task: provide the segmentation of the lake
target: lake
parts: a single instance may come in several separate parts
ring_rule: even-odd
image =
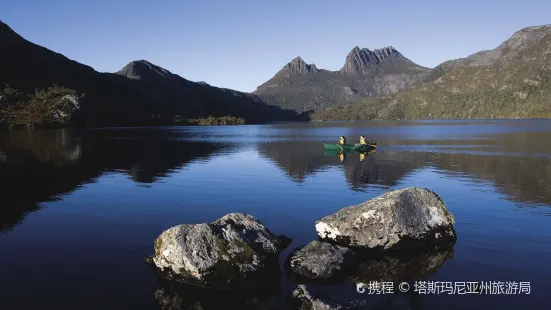
[[[388,296],[358,292],[355,284],[350,281],[336,285],[319,285],[319,289],[333,296],[368,300],[375,309],[549,309],[551,278],[551,120],[481,120],[477,121],[404,121],[285,123],[239,126],[201,127],[119,128],[83,131],[57,130],[0,132],[0,309],[244,309],[259,299],[273,309],[285,309],[294,285],[282,271],[281,286],[262,296],[229,296],[199,291],[179,291],[161,287],[152,269],[144,263],[144,258],[152,254],[154,240],[162,231],[178,224],[211,222],[230,212],[244,212],[254,216],[274,233],[287,235],[294,241],[280,256],[281,265],[293,249],[317,238],[313,222],[346,206],[358,204],[391,190],[414,186],[428,188],[439,194],[456,220],[457,241],[449,254],[428,272],[420,271],[423,262],[409,265],[407,272],[422,275],[422,281],[458,282],[507,281],[525,285],[522,293],[481,294],[411,293]],[[358,154],[347,154],[346,158],[324,155],[322,142],[336,142],[342,134],[353,144],[363,134],[379,148],[361,159]],[[393,262],[380,262],[381,269]]]

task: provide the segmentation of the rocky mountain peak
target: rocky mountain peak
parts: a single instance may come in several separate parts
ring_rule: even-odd
[[[542,39],[547,35],[551,33],[551,24],[546,25],[534,26],[524,28],[516,32],[507,40],[502,43],[498,48],[506,51],[511,50],[517,50],[522,49]]]
[[[308,64],[299,56],[295,58],[292,61],[285,65],[281,71],[282,73],[289,74],[305,74],[314,73],[318,71],[319,71],[315,65],[316,64]]]
[[[116,73],[131,79],[146,80],[150,80],[148,79],[163,77],[163,78],[168,77],[173,75],[171,72],[163,68],[153,64],[145,60],[140,60],[136,61],[132,61]]]
[[[464,67],[471,67],[488,66],[493,64],[510,62],[527,50],[532,49],[539,43],[548,39],[551,34],[551,24],[543,25],[526,27],[516,32],[508,39],[492,50],[483,50],[470,55],[467,57],[447,61],[439,65],[438,68],[444,72],[449,72]]]
[[[357,75],[371,71],[371,68],[375,66],[379,66],[387,62],[389,62],[395,59],[401,59],[405,57],[392,46],[376,49],[372,51],[366,48],[360,48],[356,45],[347,56],[344,66],[340,71],[340,73],[352,75]]]
[[[396,49],[392,46],[388,46],[388,47],[381,48],[379,49],[375,49],[373,52],[377,55],[378,55],[380,59],[386,59],[390,57],[403,58],[404,56]]]

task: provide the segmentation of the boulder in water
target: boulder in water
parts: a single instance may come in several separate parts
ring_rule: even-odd
[[[435,193],[427,189],[413,187],[388,192],[380,196],[358,205],[346,207],[333,214],[316,221],[316,229],[319,236],[322,240],[346,246],[359,248],[384,250],[441,244],[456,241],[456,236],[454,228],[454,216],[448,212],[442,199]]]
[[[341,275],[345,275],[354,265],[356,255],[351,249],[341,246],[319,241],[313,241],[307,245],[294,251],[288,258],[287,265],[292,278],[303,280],[319,280],[323,281],[332,280],[337,280]]]
[[[151,260],[161,278],[211,289],[237,289],[262,286],[279,281],[280,273],[278,261],[279,254],[289,242],[288,238],[275,236],[255,218],[250,215],[239,213],[231,213],[211,223],[177,225],[163,232],[155,241],[155,250]]]

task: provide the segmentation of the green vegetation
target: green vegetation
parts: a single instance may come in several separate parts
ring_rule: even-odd
[[[327,109],[315,110],[309,116],[314,120],[337,120],[406,119],[464,119],[489,118],[493,119],[506,118],[546,118],[551,117],[551,35],[547,35],[543,40],[523,53],[522,57],[501,61],[489,66],[469,67],[463,67],[443,74],[438,78],[430,83],[419,85],[415,87],[392,95]]]
[[[29,94],[25,94],[7,86],[2,90],[0,90],[0,124],[11,129],[23,128],[32,129],[36,127],[40,127],[56,125],[66,125],[73,119],[75,112],[80,109],[80,100],[84,96],[79,94],[75,90],[55,85],[47,89],[37,90],[33,93]]]
[[[174,122],[183,125],[198,125],[202,126],[221,125],[245,125],[245,120],[242,118],[230,116],[216,117],[210,116],[205,118],[191,119],[186,119],[179,115],[174,118]]]
[[[81,109],[80,102],[84,95],[78,94],[75,90],[55,85],[46,89],[39,89],[30,94],[25,94],[17,90],[7,86],[0,90],[0,127],[6,127],[10,129],[19,129],[24,128],[30,130],[38,128],[57,126],[66,126],[72,122],[77,122]],[[240,125],[245,124],[245,119],[239,117],[229,116],[216,117],[210,116],[205,118],[187,119],[179,115],[172,118],[173,123],[185,125]],[[163,124],[170,124],[171,121],[162,123]],[[152,115],[156,118],[160,115]]]

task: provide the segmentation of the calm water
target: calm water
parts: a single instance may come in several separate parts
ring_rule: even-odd
[[[164,230],[176,224],[210,222],[232,211],[252,214],[276,234],[285,234],[293,239],[293,243],[281,256],[282,263],[291,250],[316,238],[314,221],[341,208],[368,200],[389,190],[413,186],[427,187],[438,193],[455,216],[458,239],[450,258],[425,275],[425,281],[498,281],[529,282],[530,294],[514,295],[430,295],[408,294],[386,297],[357,293],[355,284],[348,282],[335,286],[320,286],[320,290],[342,298],[368,299],[375,308],[395,298],[400,301],[393,309],[550,309],[551,279],[551,122],[535,120],[513,121],[452,121],[284,124],[226,127],[185,127],[104,129],[78,133],[66,131],[0,132],[0,309],[179,309],[245,309],[237,303],[260,298],[272,307],[284,309],[294,285],[283,275],[280,287],[259,297],[241,297],[163,289],[152,271],[142,260],[153,252],[153,240]],[[342,163],[337,156],[324,156],[322,142],[335,141],[341,134],[354,142],[362,133],[381,147],[361,161],[358,155],[350,154]]]

